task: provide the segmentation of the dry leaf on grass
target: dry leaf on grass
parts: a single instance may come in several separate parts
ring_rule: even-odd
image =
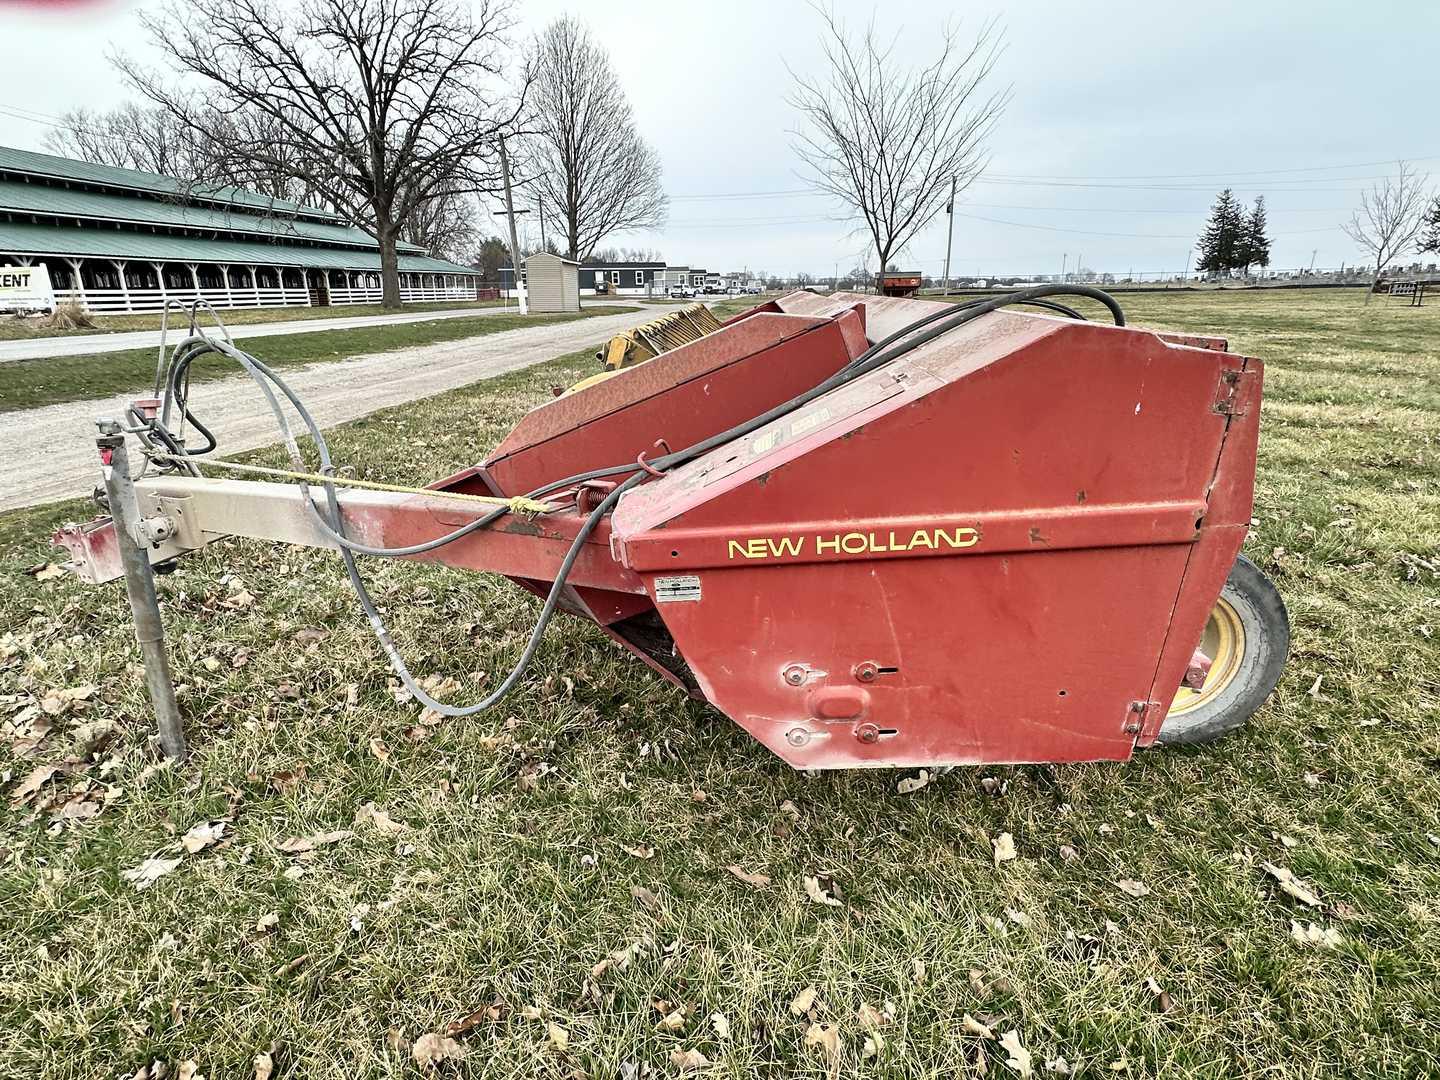
[[[725,868],[733,877],[746,884],[756,888],[764,888],[770,884],[771,878],[764,874],[756,872],[749,872],[740,866],[732,863]]]
[[[159,878],[169,873],[178,867],[182,861],[179,857],[172,859],[152,858],[145,860],[135,867],[121,872],[121,877],[132,883],[138,892],[148,888]]]
[[[640,907],[653,914],[658,914],[663,910],[660,900],[654,892],[645,886],[633,885],[630,890],[632,896]]]
[[[965,1034],[992,1041],[996,1037],[991,1027],[977,1020],[970,1013],[964,1013],[961,1020],[961,1029]]]
[[[1150,894],[1150,888],[1142,882],[1134,879],[1120,879],[1115,882],[1115,886],[1123,892],[1132,897],[1139,898]]]
[[[1152,995],[1154,1004],[1157,1010],[1163,1014],[1171,1012],[1174,1008],[1173,1000],[1169,992],[1162,988],[1155,978],[1151,977],[1146,980],[1145,985]]]
[[[709,1065],[709,1059],[698,1049],[677,1049],[672,1052],[670,1058],[672,1066],[682,1073],[697,1071]]]
[[[711,1024],[717,1039],[724,1040],[729,1038],[731,1033],[729,1021],[724,1014],[717,1012],[711,1014],[710,1019]]]
[[[621,850],[627,854],[635,858],[646,860],[652,859],[656,851],[652,846],[646,845],[639,845],[634,848],[620,843]]]
[[[1002,862],[1014,860],[1017,856],[1017,851],[1012,834],[1008,832],[1002,832],[992,840],[993,854],[995,865],[999,866]]]
[[[500,1021],[504,1015],[503,1003],[497,1000],[490,1005],[473,1011],[446,1025],[443,1034],[448,1037],[459,1038],[468,1034],[486,1021]]]
[[[863,1001],[856,1011],[856,1019],[863,1030],[874,1032],[887,1021],[883,1013]]]
[[[369,741],[369,749],[371,753],[376,759],[382,763],[388,761],[391,755],[391,750],[383,740],[378,737],[372,737]]]
[[[25,803],[31,798],[60,771],[59,767],[54,765],[40,765],[27,774],[16,789],[11,793],[11,805],[17,807]]]
[[[322,847],[329,846],[354,837],[355,833],[350,830],[338,830],[330,832],[316,834],[306,837],[291,837],[282,841],[277,845],[280,851],[290,854],[299,854],[315,850]]]
[[[806,1015],[813,1009],[818,995],[817,987],[810,985],[803,990],[790,1002],[789,1009],[792,1015],[799,1017]]]
[[[804,1046],[809,1047],[819,1047],[831,1062],[837,1062],[840,1054],[839,1032],[837,1026],[829,1023],[817,1022],[810,1025],[804,1036]]]
[[[406,825],[391,819],[386,811],[378,808],[373,801],[361,805],[356,811],[354,820],[356,825],[369,824],[383,835],[392,835],[405,831]]]
[[[569,1032],[557,1023],[549,1022],[547,1026],[547,1039],[557,1051],[564,1052],[568,1047]]]
[[[186,1060],[179,1063],[177,1070],[177,1080],[204,1080],[203,1074],[200,1074],[198,1070],[198,1063],[193,1060]],[[156,1071],[152,1069],[152,1077]]]
[[[1290,869],[1268,862],[1262,862],[1262,868],[1276,880],[1282,890],[1295,899],[1308,906],[1317,907],[1321,905],[1321,901],[1310,885],[1295,876]]]
[[[1344,944],[1344,937],[1334,927],[1322,927],[1313,922],[1303,925],[1295,920],[1291,920],[1291,936],[1301,946],[1335,949]]]
[[[1059,855],[1063,861],[1078,861],[1079,857],[1078,851],[1074,846],[1067,844],[1059,846]]]
[[[1012,1030],[1000,1036],[1000,1045],[1009,1055],[1005,1063],[1021,1077],[1029,1077],[1033,1075],[1032,1055],[1022,1044],[1019,1034],[1017,1030]]]
[[[666,1013],[656,1025],[657,1029],[672,1032],[680,1032],[685,1026],[685,1012],[682,1007]]]
[[[838,889],[833,880],[823,875],[817,876],[804,876],[803,885],[806,895],[812,902],[823,905],[839,907],[843,906],[843,902],[838,896]]]
[[[256,1054],[252,1060],[253,1072],[253,1080],[271,1080],[274,1068],[273,1056],[269,1053],[263,1051]]]
[[[435,1033],[427,1033],[416,1039],[412,1048],[412,1057],[417,1066],[432,1067],[445,1060],[461,1060],[465,1054],[464,1048],[454,1039]]]
[[[257,932],[264,933],[268,932],[278,926],[280,919],[279,913],[272,911],[260,917],[256,923],[255,928]]]
[[[202,821],[194,826],[181,837],[181,845],[187,854],[196,854],[219,841],[223,837],[226,827],[225,821]]]
[[[917,775],[912,778],[903,778],[898,781],[896,787],[898,794],[909,794],[922,789],[928,785],[933,778],[931,773],[925,769],[920,769]]]

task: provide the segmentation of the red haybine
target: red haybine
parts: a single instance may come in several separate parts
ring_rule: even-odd
[[[185,446],[184,370],[197,354],[220,351],[244,364],[275,403],[275,389],[303,407],[264,365],[225,342],[194,334],[175,348],[154,400],[131,407],[129,427],[103,427],[111,508],[125,528],[104,519],[58,533],[78,572],[96,582],[126,574],[143,637],[157,638],[149,566],[231,534],[339,549],[393,665],[410,681],[356,572],[353,554],[388,554],[503,574],[549,601],[520,665],[482,707],[513,686],[555,608],[590,618],[664,678],[711,703],[796,768],[1121,760],[1154,741],[1199,742],[1241,724],[1273,690],[1289,644],[1284,608],[1271,584],[1239,552],[1250,522],[1261,395],[1261,362],[1229,353],[1223,340],[1085,322],[1049,297],[1076,292],[1120,308],[1098,290],[1054,285],[962,305],[876,296],[792,294],[717,325],[677,312],[612,343],[611,364],[631,346],[642,359],[531,410],[488,458],[419,492],[357,488],[334,476],[319,430],[320,474],[298,485],[201,476],[214,462]],[[138,435],[151,463],[128,491],[124,431]],[[169,692],[161,645],[149,644],[152,695]]]

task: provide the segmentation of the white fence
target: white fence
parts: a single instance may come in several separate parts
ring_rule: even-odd
[[[307,287],[300,286],[267,288],[246,287],[223,288],[147,289],[132,288],[128,290],[87,288],[83,292],[71,289],[55,289],[56,302],[75,301],[97,314],[159,312],[169,299],[187,303],[199,298],[218,308],[259,308],[311,305],[311,293]],[[472,284],[443,286],[406,286],[401,289],[402,302],[474,301],[477,292]],[[330,286],[329,295],[331,305],[380,304],[383,291],[378,287]]]
[[[455,300],[463,301],[476,299],[476,291],[473,285],[428,286],[401,286],[400,293],[402,302],[431,302]],[[355,286],[332,286],[328,289],[331,305],[360,304],[380,304],[383,296],[381,287]]]
[[[331,285],[329,289],[329,297],[331,305],[368,304],[379,304],[382,300],[382,288],[338,286]],[[405,290],[402,289],[402,301],[406,299]]]
[[[239,308],[309,306],[309,291],[302,287],[276,288],[233,287],[229,289],[116,289],[54,290],[57,302],[73,301],[82,304],[90,311],[97,314],[160,311],[170,299],[187,304],[199,298],[218,308]]]

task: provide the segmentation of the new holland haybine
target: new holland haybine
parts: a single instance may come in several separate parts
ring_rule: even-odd
[[[516,685],[557,610],[589,619],[662,678],[716,707],[791,765],[802,769],[1120,760],[1152,742],[1201,742],[1241,724],[1274,689],[1289,646],[1285,609],[1271,583],[1239,553],[1251,519],[1261,395],[1262,363],[1230,352],[1221,338],[1129,328],[1115,299],[1085,286],[1046,286],[957,304],[866,295],[793,293],[720,323],[698,304],[631,331],[603,348],[601,373],[530,411],[486,458],[420,490],[358,484],[338,474],[322,433],[280,377],[223,337],[194,331],[162,356],[154,394],[100,429],[108,516],[57,533],[76,572],[97,583],[125,576],[167,745],[179,744],[151,568],[234,535],[335,549],[391,663],[419,700],[450,714],[486,709]],[[533,634],[513,672],[483,700],[462,707],[431,701],[407,670],[363,584],[360,556],[403,558],[504,575],[544,600]],[[248,371],[272,404],[294,466],[278,477],[213,458],[214,440],[186,404],[187,370],[196,357],[218,351]],[[1059,297],[1081,294],[1109,308],[1114,325],[1084,320]]]

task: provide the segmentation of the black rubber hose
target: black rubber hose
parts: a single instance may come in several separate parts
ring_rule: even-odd
[[[324,483],[329,521],[316,506],[307,483],[301,482],[302,497],[318,525],[338,544],[350,582],[393,669],[417,700],[446,716],[466,716],[488,709],[509,693],[534,656],[585,541],[623,494],[644,481],[648,474],[630,463],[606,469],[597,469],[546,485],[529,494],[536,498],[572,483],[630,470],[636,470],[607,495],[586,520],[563,560],[521,658],[495,691],[471,706],[453,707],[430,697],[413,679],[361,577],[354,556],[355,550],[392,556],[432,550],[493,522],[508,511],[502,506],[448,535],[407,548],[370,549],[346,537],[335,484]],[[1084,295],[1100,301],[1110,309],[1118,327],[1125,324],[1123,312],[1110,295],[1086,286],[1042,286],[986,301],[972,301],[932,313],[877,342],[839,372],[787,402],[683,450],[656,459],[651,466],[663,472],[748,433],[974,319],[1005,306],[1041,301],[1043,306],[1063,308],[1042,298],[1052,295]],[[228,343],[216,343],[203,336],[178,344],[172,358],[170,388],[184,415],[188,413],[178,382],[196,356],[207,350],[233,357],[247,370],[265,395],[280,426],[292,461],[298,469],[305,465],[282,408],[270,386],[278,388],[295,407],[318,449],[322,474],[334,469],[326,441],[306,406],[281,378],[257,359]]]

